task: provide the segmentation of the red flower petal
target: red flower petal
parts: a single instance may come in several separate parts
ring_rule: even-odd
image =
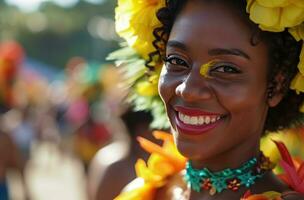
[[[301,180],[304,180],[304,163],[303,161],[297,171],[297,172]]]
[[[284,161],[281,161],[280,163],[282,167],[286,173],[287,176],[291,184],[290,186],[294,189],[296,189],[297,186],[300,185],[301,182],[299,177],[298,174],[297,174],[295,169],[293,168],[288,164]]]
[[[295,167],[291,156],[287,148],[283,142],[273,140],[273,143],[274,141],[278,149],[283,160],[291,167],[295,169]]]

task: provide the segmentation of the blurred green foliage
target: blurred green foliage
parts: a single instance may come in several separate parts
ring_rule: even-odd
[[[56,5],[50,2],[46,2],[41,5],[39,11],[30,13],[23,13],[15,7],[6,5],[0,0],[0,40],[14,39],[21,43],[24,47],[28,56],[43,62],[60,68],[64,67],[69,58],[76,56],[82,56],[87,59],[105,63],[105,58],[108,53],[118,48],[117,42],[118,37],[110,32],[113,36],[109,39],[103,39],[91,33],[89,28],[91,23],[91,29],[96,29],[97,32],[101,30],[100,36],[109,29],[113,29],[114,9],[117,1],[109,0],[104,3],[96,5],[81,1],[73,7],[69,8],[64,8]],[[110,26],[103,27],[99,22],[99,27],[95,27],[99,19],[106,19],[106,22],[110,22]]]

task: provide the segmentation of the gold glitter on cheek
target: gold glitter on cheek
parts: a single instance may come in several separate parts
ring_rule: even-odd
[[[208,74],[210,67],[212,67],[216,61],[214,60],[211,61],[202,65],[200,69],[200,73],[203,77],[207,78],[209,77]]]

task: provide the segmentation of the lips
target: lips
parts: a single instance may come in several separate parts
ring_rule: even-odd
[[[174,108],[176,111],[181,112],[187,115],[193,116],[202,115],[220,116],[223,114],[218,113],[208,112],[198,109],[185,107],[181,106],[174,106]]]
[[[175,106],[174,108],[176,112],[175,119],[178,130],[179,128],[183,133],[191,135],[198,135],[203,134],[219,125],[219,124],[223,118],[223,115],[218,113],[207,112],[199,109],[190,108],[179,106]]]

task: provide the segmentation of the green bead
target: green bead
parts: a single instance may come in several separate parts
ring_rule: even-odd
[[[217,172],[212,172],[207,169],[208,168],[200,169],[193,169],[191,162],[187,162],[186,166],[186,170],[185,179],[194,191],[200,192],[202,190],[201,187],[202,182],[207,179],[210,179],[211,182],[213,187],[212,188],[213,192],[216,191],[217,193],[222,191],[228,188],[227,184],[230,180],[235,179],[236,179],[240,180],[240,184],[246,187],[249,187],[254,184],[257,178],[261,178],[264,174],[260,174],[252,175],[252,171],[254,167],[255,167],[257,163],[257,159],[253,158],[245,163],[239,168],[235,169],[230,169],[230,168]]]

